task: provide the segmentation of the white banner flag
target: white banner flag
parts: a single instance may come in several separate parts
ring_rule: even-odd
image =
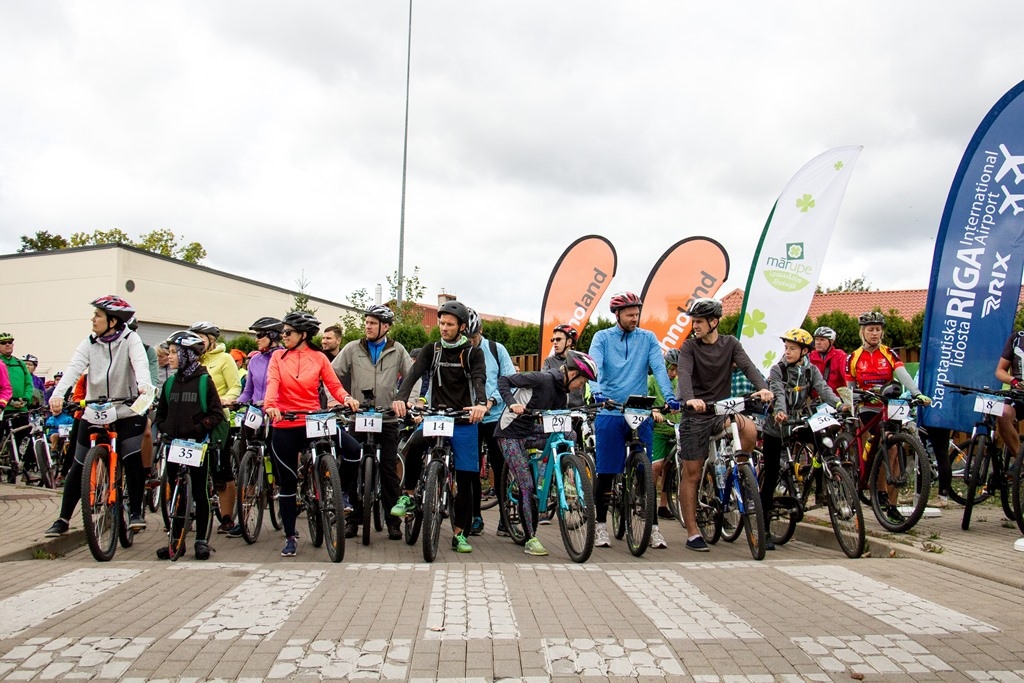
[[[764,229],[750,269],[737,334],[750,358],[766,377],[771,367],[781,356],[782,343],[778,337],[786,331],[801,325],[810,305],[842,200],[855,163],[861,151],[862,146],[846,146],[832,149],[814,158],[796,173],[780,195]]]

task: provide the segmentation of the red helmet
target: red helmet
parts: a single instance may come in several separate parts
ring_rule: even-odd
[[[619,310],[630,307],[642,307],[643,303],[639,296],[631,292],[621,292],[614,295],[611,300],[609,306],[612,313],[617,313]]]
[[[577,340],[578,334],[577,330],[570,325],[566,324],[560,324],[553,329],[553,332],[561,332],[571,341],[575,343]]]
[[[135,314],[135,310],[130,304],[120,297],[113,295],[107,295],[94,300],[89,304],[96,308],[103,310],[108,316],[116,318],[127,324],[128,321],[133,318]]]
[[[586,353],[574,351],[569,351],[566,355],[566,360],[564,364],[567,370],[577,370],[586,380],[593,381],[597,381],[597,366],[595,361]]]

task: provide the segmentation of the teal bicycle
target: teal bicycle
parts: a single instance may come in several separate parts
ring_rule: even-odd
[[[528,411],[522,414],[540,420],[549,436],[542,450],[531,449],[530,468],[534,481],[539,483],[534,488],[534,497],[530,504],[534,506],[534,519],[538,518],[536,513],[538,509],[547,509],[550,500],[557,514],[563,545],[572,560],[581,564],[591,557],[595,541],[596,506],[593,494],[593,482],[582,459],[575,451],[575,443],[566,436],[572,426],[570,410],[549,410],[545,411]],[[501,474],[501,486],[505,493],[500,511],[506,529],[515,543],[522,546],[528,540],[522,520],[520,486],[506,463]]]

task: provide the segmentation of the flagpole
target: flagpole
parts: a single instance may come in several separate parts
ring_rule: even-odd
[[[405,213],[408,145],[409,100],[410,86],[411,54],[411,33],[413,1],[409,0],[409,13],[407,43],[407,63],[405,105],[405,115],[403,145],[403,155],[401,201],[399,249],[397,279],[397,291],[396,300],[399,307],[402,303],[404,284],[403,272],[404,268]]]

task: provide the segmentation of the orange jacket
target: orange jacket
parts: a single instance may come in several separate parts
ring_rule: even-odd
[[[268,368],[266,393],[264,400],[264,408],[276,408],[282,412],[295,411],[317,411],[320,407],[318,390],[322,381],[329,393],[341,403],[350,396],[340,382],[327,357],[321,352],[306,346],[301,347],[273,355]],[[305,424],[305,417],[300,417],[293,420],[281,420],[274,425],[283,427],[297,427]]]

